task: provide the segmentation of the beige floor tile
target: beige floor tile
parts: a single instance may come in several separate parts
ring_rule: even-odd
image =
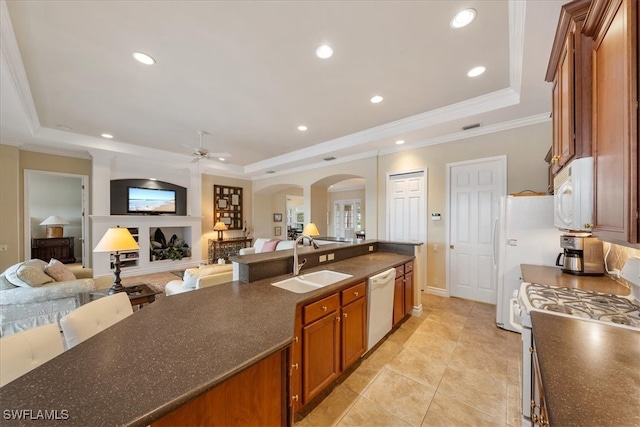
[[[496,419],[455,399],[449,397],[437,392],[432,401],[423,423],[422,427],[440,426],[445,427],[454,426],[458,427],[473,426],[481,426],[485,427],[498,426],[505,426],[504,422]]]
[[[387,367],[420,383],[433,388],[437,388],[444,373],[446,368],[446,362],[433,358],[411,349],[405,348],[399,353]]]
[[[410,425],[399,418],[379,407],[379,405],[369,400],[365,397],[360,397],[336,426],[343,427],[372,427],[376,426],[385,427],[410,427]]]
[[[323,427],[336,425],[340,420],[361,396],[343,385],[339,385],[312,411],[301,421],[306,422],[308,426],[314,426]]]
[[[407,318],[407,320],[403,322],[400,328],[406,330],[410,331],[414,331],[423,323],[424,319],[420,317],[415,316],[411,316]]]
[[[392,335],[387,338],[387,340],[395,343],[399,345],[404,345],[407,340],[411,337],[415,330],[400,327]]]
[[[416,332],[418,332],[449,339],[454,341],[458,340],[461,334],[464,329],[464,324],[459,324],[453,323],[447,324],[439,323],[428,318],[417,328]]]
[[[384,409],[398,417],[413,426],[419,427],[426,413],[432,398],[435,393],[435,389],[428,387],[391,370],[387,369],[383,369],[368,389],[364,392],[364,396]]]
[[[467,405],[486,413],[503,422],[506,422],[507,388],[506,382],[497,380],[491,375],[483,372],[465,368],[459,369],[448,366],[443,376],[437,391],[442,393]]]
[[[381,369],[386,364],[391,362],[396,355],[402,350],[403,346],[393,341],[387,339],[369,356],[366,358],[372,366],[374,368]]]
[[[514,386],[508,383],[507,388],[507,425],[515,427],[520,427],[522,422],[522,416],[521,409],[522,405],[521,400],[520,388],[518,385]]]
[[[404,348],[412,349],[424,355],[425,356],[434,358],[443,362],[447,362],[451,357],[457,344],[457,341],[439,336],[436,334],[422,333],[418,329],[404,344]]]
[[[460,314],[452,311],[444,310],[433,310],[432,313],[425,319],[448,325],[463,325],[466,323],[468,316],[464,314]]]
[[[367,359],[360,364],[360,366],[345,379],[342,384],[358,394],[362,394],[369,386],[379,374],[383,368],[376,366]]]
[[[451,357],[449,361],[448,367],[461,371],[466,369],[471,370],[488,375],[502,382],[507,382],[508,378],[508,363],[506,359],[498,357],[494,357],[494,355],[478,351],[471,351],[466,347],[458,346]]]

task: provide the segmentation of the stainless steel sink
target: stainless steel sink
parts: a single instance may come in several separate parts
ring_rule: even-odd
[[[271,285],[296,293],[304,293],[312,291],[352,277],[352,275],[329,270],[322,270],[320,271],[304,274],[280,281],[272,283]]]

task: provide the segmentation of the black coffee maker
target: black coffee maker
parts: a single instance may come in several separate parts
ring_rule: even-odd
[[[603,275],[605,270],[604,266],[603,243],[596,238],[589,236],[580,236],[562,235],[559,240],[564,251],[558,254],[556,261],[556,265],[561,267],[563,272],[576,275]]]

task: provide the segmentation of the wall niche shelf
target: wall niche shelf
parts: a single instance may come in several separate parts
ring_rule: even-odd
[[[239,187],[234,187],[214,185],[214,224],[219,221],[224,223],[229,230],[239,230],[243,229],[243,188]]]

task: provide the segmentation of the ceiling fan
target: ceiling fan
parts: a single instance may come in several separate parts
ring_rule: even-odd
[[[192,147],[188,145],[184,144],[183,145],[190,148],[194,150],[192,154],[195,158],[191,162],[197,162],[204,159],[217,161],[223,163],[229,163],[229,157],[231,157],[231,154],[227,152],[209,152],[209,150],[203,147],[203,135],[209,135],[206,131],[199,130],[198,133],[200,138],[200,142],[199,147]]]

